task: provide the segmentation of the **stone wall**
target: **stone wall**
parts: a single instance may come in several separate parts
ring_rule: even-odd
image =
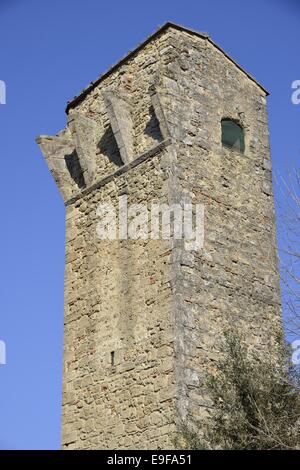
[[[167,149],[158,154],[73,204],[67,207],[67,225],[65,335],[63,418],[63,443],[66,448],[134,448],[169,447],[174,420],[174,392],[173,337],[171,301],[171,253],[169,241],[151,240],[99,240],[96,232],[99,220],[96,210],[100,203],[110,203],[118,209],[118,197],[127,194],[128,203],[168,202],[167,180]]]
[[[203,250],[195,252],[185,252],[183,245],[177,248],[178,253],[174,263],[176,296],[175,331],[177,401],[179,416],[185,420],[197,419],[203,421],[211,404],[204,387],[206,371],[217,372],[224,330],[236,330],[243,334],[250,349],[254,347],[266,355],[270,354],[276,360],[276,343],[282,332],[280,309],[280,293],[278,272],[267,111],[265,93],[215,47],[186,32],[174,31],[172,40],[177,58],[167,72],[169,81],[173,81],[172,91],[173,117],[179,138],[176,147],[177,188],[179,200],[189,200],[194,204],[203,204],[205,208],[205,238]],[[221,118],[231,118],[244,128],[246,149],[244,154],[222,146],[221,139]]]
[[[224,331],[234,327],[243,332],[248,344],[276,357],[274,346],[276,336],[281,332],[280,308],[271,171],[265,91],[206,36],[173,25],[163,28],[68,106],[68,123],[66,129],[54,137],[42,136],[38,140],[65,202],[67,214],[65,292],[65,342],[63,396],[63,447],[69,449],[153,449],[172,448],[177,424],[182,420],[190,422],[207,418],[211,404],[204,385],[207,371],[217,371],[221,343]],[[183,203],[203,204],[205,209],[205,241],[202,250],[187,251],[182,240],[100,240],[97,235],[98,209],[100,203],[110,203],[117,209],[120,195],[128,197],[128,204]],[[221,147],[221,119],[228,117],[240,123],[245,132],[246,148],[244,154]]]

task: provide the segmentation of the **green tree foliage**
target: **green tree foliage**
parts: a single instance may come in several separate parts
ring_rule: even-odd
[[[180,440],[185,442],[184,447],[191,449],[201,449],[205,448],[218,449],[254,449],[258,450],[275,449],[300,449],[300,425],[299,372],[290,362],[288,353],[282,349],[282,364],[274,364],[271,358],[266,358],[254,352],[250,356],[240,337],[233,333],[227,334],[224,350],[224,358],[218,368],[218,374],[209,378],[207,382],[207,390],[212,399],[214,411],[208,431],[204,431],[203,442],[196,436],[200,435],[183,426]]]

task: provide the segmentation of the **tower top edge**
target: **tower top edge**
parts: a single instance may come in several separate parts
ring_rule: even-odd
[[[103,80],[125,63],[129,59],[141,50],[149,43],[154,40],[160,35],[165,33],[170,28],[193,35],[206,40],[217,49],[252,81],[268,96],[269,92],[251,75],[217,44],[212,40],[208,33],[198,31],[169,21],[160,27],[140,44],[121,59],[95,80],[93,81],[76,96],[71,99],[67,104],[65,112],[68,114],[70,109],[75,107],[78,104]]]

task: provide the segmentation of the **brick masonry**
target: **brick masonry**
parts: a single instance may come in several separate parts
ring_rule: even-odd
[[[281,333],[280,298],[276,245],[266,95],[266,91],[203,33],[199,33],[168,23],[71,102],[67,106],[68,120],[66,128],[54,137],[41,136],[37,139],[66,205],[65,331],[62,428],[62,446],[66,449],[171,449],[179,421],[200,420],[203,424],[209,415],[210,401],[205,390],[205,373],[217,370],[220,344],[224,330],[234,326],[242,331],[250,347],[258,348],[264,353],[272,353],[277,335]],[[203,250],[186,251],[182,241],[164,240],[99,240],[96,230],[98,219],[96,211],[99,203],[110,203],[117,208],[119,195],[128,196],[128,203],[172,203],[188,201],[205,204],[205,238]],[[225,117],[238,121],[244,129],[246,147],[244,155],[221,145],[221,119]]]

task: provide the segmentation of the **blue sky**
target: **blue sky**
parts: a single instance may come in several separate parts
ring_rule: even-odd
[[[0,79],[7,83],[7,105],[0,105],[1,203],[1,281],[0,340],[5,341],[7,349],[7,365],[0,365],[0,449],[58,449],[60,444],[61,377],[63,329],[64,223],[64,205],[34,139],[37,134],[54,134],[65,125],[64,109],[67,101],[161,25],[170,20],[207,33],[239,63],[270,91],[269,110],[273,166],[276,173],[285,174],[298,162],[300,145],[299,132],[300,105],[296,106],[291,103],[291,83],[300,78],[299,59],[300,0],[252,0],[248,2],[237,0],[151,0],[151,2],[115,0],[108,2],[93,0],[0,0]]]

